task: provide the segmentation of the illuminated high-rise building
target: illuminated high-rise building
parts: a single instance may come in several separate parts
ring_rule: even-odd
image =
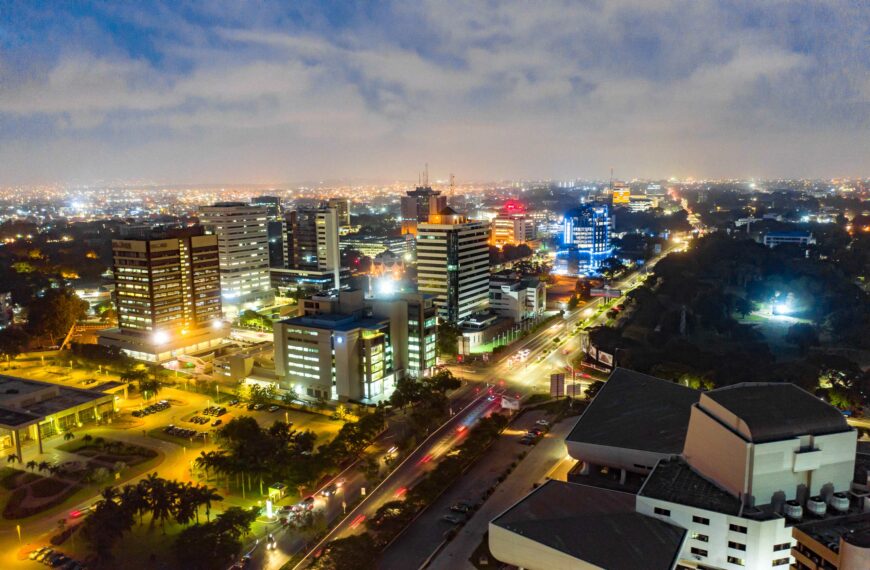
[[[563,250],[557,255],[556,264],[556,272],[571,275],[594,273],[600,265],[603,260],[611,256],[613,252],[612,240],[611,236],[612,232],[613,220],[607,205],[593,203],[584,205],[579,208],[568,213],[563,220]]]
[[[418,290],[435,296],[435,303],[440,317],[450,322],[459,323],[473,314],[487,309],[489,301],[489,246],[490,230],[488,222],[470,220],[446,206],[439,213],[430,215],[427,221],[417,225],[417,256]]]
[[[101,331],[99,343],[108,346],[117,346],[134,358],[155,362],[164,362],[178,355],[205,352],[218,347],[226,334],[221,319],[221,294],[218,239],[216,235],[204,235],[202,228],[160,231],[143,228],[132,234],[122,232],[122,239],[113,240],[113,270],[115,281],[115,302],[117,307],[119,328]]]
[[[430,214],[439,214],[447,205],[447,198],[427,185],[422,185],[407,193],[401,199],[401,210],[402,234],[416,234],[418,223],[426,222]]]
[[[214,234],[218,240],[220,264],[221,294],[225,313],[234,316],[242,310],[271,302],[274,297],[270,284],[269,267],[268,207],[234,202],[224,202],[201,208],[200,221],[207,233]]]
[[[535,221],[525,212],[525,208],[521,203],[510,200],[492,221],[492,231],[491,244],[500,247],[507,245],[518,245],[535,240],[537,234]]]

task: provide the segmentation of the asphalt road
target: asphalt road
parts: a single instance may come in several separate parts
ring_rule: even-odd
[[[400,570],[417,568],[436,550],[443,540],[443,535],[452,525],[440,519],[449,512],[449,507],[459,501],[475,504],[482,503],[485,491],[496,483],[498,478],[518,456],[521,451],[530,451],[530,447],[519,444],[520,439],[528,429],[534,427],[536,421],[546,415],[540,411],[532,411],[525,414],[509,426],[499,438],[471,467],[467,472],[413,522],[398,539],[386,548],[377,566],[383,570]]]
[[[309,554],[317,552],[323,544],[336,539],[345,537],[365,531],[364,521],[373,516],[384,503],[400,498],[437,464],[438,460],[457,445],[468,434],[468,429],[480,419],[498,409],[500,403],[488,399],[487,392],[475,395],[471,402],[461,409],[427,439],[383,480],[376,488],[372,490],[360,504],[343,518],[321,542],[311,548]],[[305,567],[311,558],[304,558],[295,568]]]

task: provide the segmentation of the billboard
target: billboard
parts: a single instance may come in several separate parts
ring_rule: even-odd
[[[618,298],[622,296],[622,292],[618,289],[606,288],[594,288],[590,290],[590,297]]]
[[[551,397],[559,397],[564,396],[565,382],[565,373],[555,373],[551,374],[550,381],[550,393]]]
[[[520,402],[519,398],[510,397],[510,396],[503,395],[501,398],[501,409],[520,410]]]

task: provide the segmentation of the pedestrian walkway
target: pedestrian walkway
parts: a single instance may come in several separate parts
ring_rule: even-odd
[[[483,539],[490,521],[506,510],[532,490],[533,484],[542,482],[550,471],[565,458],[566,454],[564,439],[577,421],[577,417],[569,417],[554,426],[549,435],[533,448],[528,455],[496,490],[493,494],[464,526],[458,533],[431,562],[428,568],[435,570],[475,570],[469,559]]]

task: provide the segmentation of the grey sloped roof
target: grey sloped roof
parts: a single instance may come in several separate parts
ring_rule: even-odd
[[[492,524],[596,566],[613,570],[634,570],[641,568],[652,570],[672,568],[681,548],[686,530],[657,519],[635,512],[635,495],[628,493],[584,485],[550,480],[534,491],[494,520]]]
[[[700,399],[700,391],[651,376],[623,368],[616,368],[565,440],[585,443],[668,454],[680,454],[683,449],[692,405]]]
[[[819,435],[842,432],[850,430],[845,418],[837,409],[815,396],[793,384],[787,383],[741,383],[706,392],[704,397],[710,399],[738,417],[751,434],[751,441],[757,443],[780,440],[802,435]]]

